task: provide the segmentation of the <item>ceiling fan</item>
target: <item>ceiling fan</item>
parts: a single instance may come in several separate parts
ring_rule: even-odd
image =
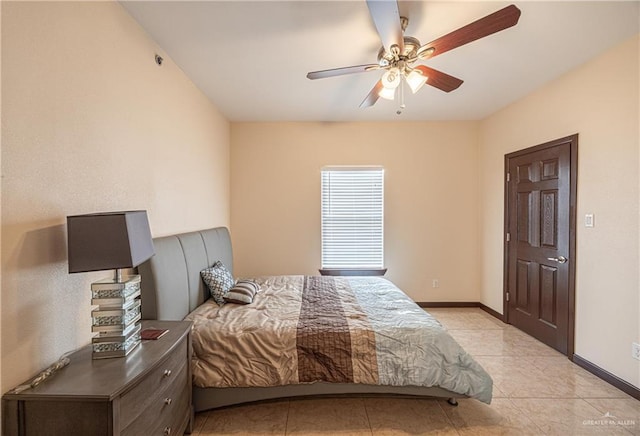
[[[400,88],[401,100],[400,108],[404,108],[402,80],[406,82],[414,94],[426,83],[445,92],[450,92],[458,88],[464,81],[424,65],[413,65],[419,61],[429,59],[466,44],[513,26],[518,22],[521,12],[515,5],[508,6],[426,44],[422,45],[418,39],[403,34],[408,24],[408,18],[400,16],[397,0],[367,0],[367,5],[374,23],[383,45],[378,54],[378,63],[354,66],[311,72],[306,77],[312,80],[343,75],[380,70],[386,70],[360,105],[363,108],[373,106],[380,97],[390,100],[394,100],[397,88]]]

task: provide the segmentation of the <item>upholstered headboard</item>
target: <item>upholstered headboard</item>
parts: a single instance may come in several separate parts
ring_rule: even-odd
[[[210,229],[169,236],[154,238],[155,255],[137,268],[141,277],[142,319],[181,320],[189,313],[209,298],[209,292],[201,279],[200,271],[210,266],[219,259],[229,270],[233,272],[231,240],[228,229],[224,227]]]

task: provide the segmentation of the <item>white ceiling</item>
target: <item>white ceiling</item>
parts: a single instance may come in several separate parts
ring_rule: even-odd
[[[428,60],[424,64],[465,80],[460,88],[448,94],[426,85],[416,95],[406,92],[406,109],[402,115],[396,115],[397,103],[380,99],[373,108],[360,109],[359,105],[382,73],[378,71],[311,81],[306,78],[306,72],[376,62],[380,42],[364,0],[342,1],[122,1],[123,6],[141,25],[230,121],[345,121],[368,120],[466,120],[481,119],[517,100],[603,51],[640,31],[640,2],[520,1],[515,3],[523,12],[516,26]],[[404,34],[416,37],[424,44],[506,6],[511,3],[476,1],[463,2],[399,1],[400,14],[409,18],[409,26]],[[615,80],[615,70],[612,75],[602,80]]]

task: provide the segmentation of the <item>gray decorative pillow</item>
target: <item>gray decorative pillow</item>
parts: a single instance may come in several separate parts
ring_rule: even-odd
[[[255,295],[260,289],[259,285],[253,281],[247,280],[238,280],[236,284],[230,289],[224,297],[225,302],[240,304],[249,304],[252,302]]]
[[[225,302],[224,297],[227,293],[235,284],[235,280],[232,275],[227,269],[221,261],[216,261],[212,267],[201,270],[201,277],[209,289],[213,299],[218,305],[222,306]]]

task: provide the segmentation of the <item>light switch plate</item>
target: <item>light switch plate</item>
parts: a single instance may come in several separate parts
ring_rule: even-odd
[[[632,345],[632,357],[638,360],[640,360],[640,344],[633,342]]]
[[[585,218],[584,223],[585,227],[594,227],[594,215],[592,214],[585,214]]]

